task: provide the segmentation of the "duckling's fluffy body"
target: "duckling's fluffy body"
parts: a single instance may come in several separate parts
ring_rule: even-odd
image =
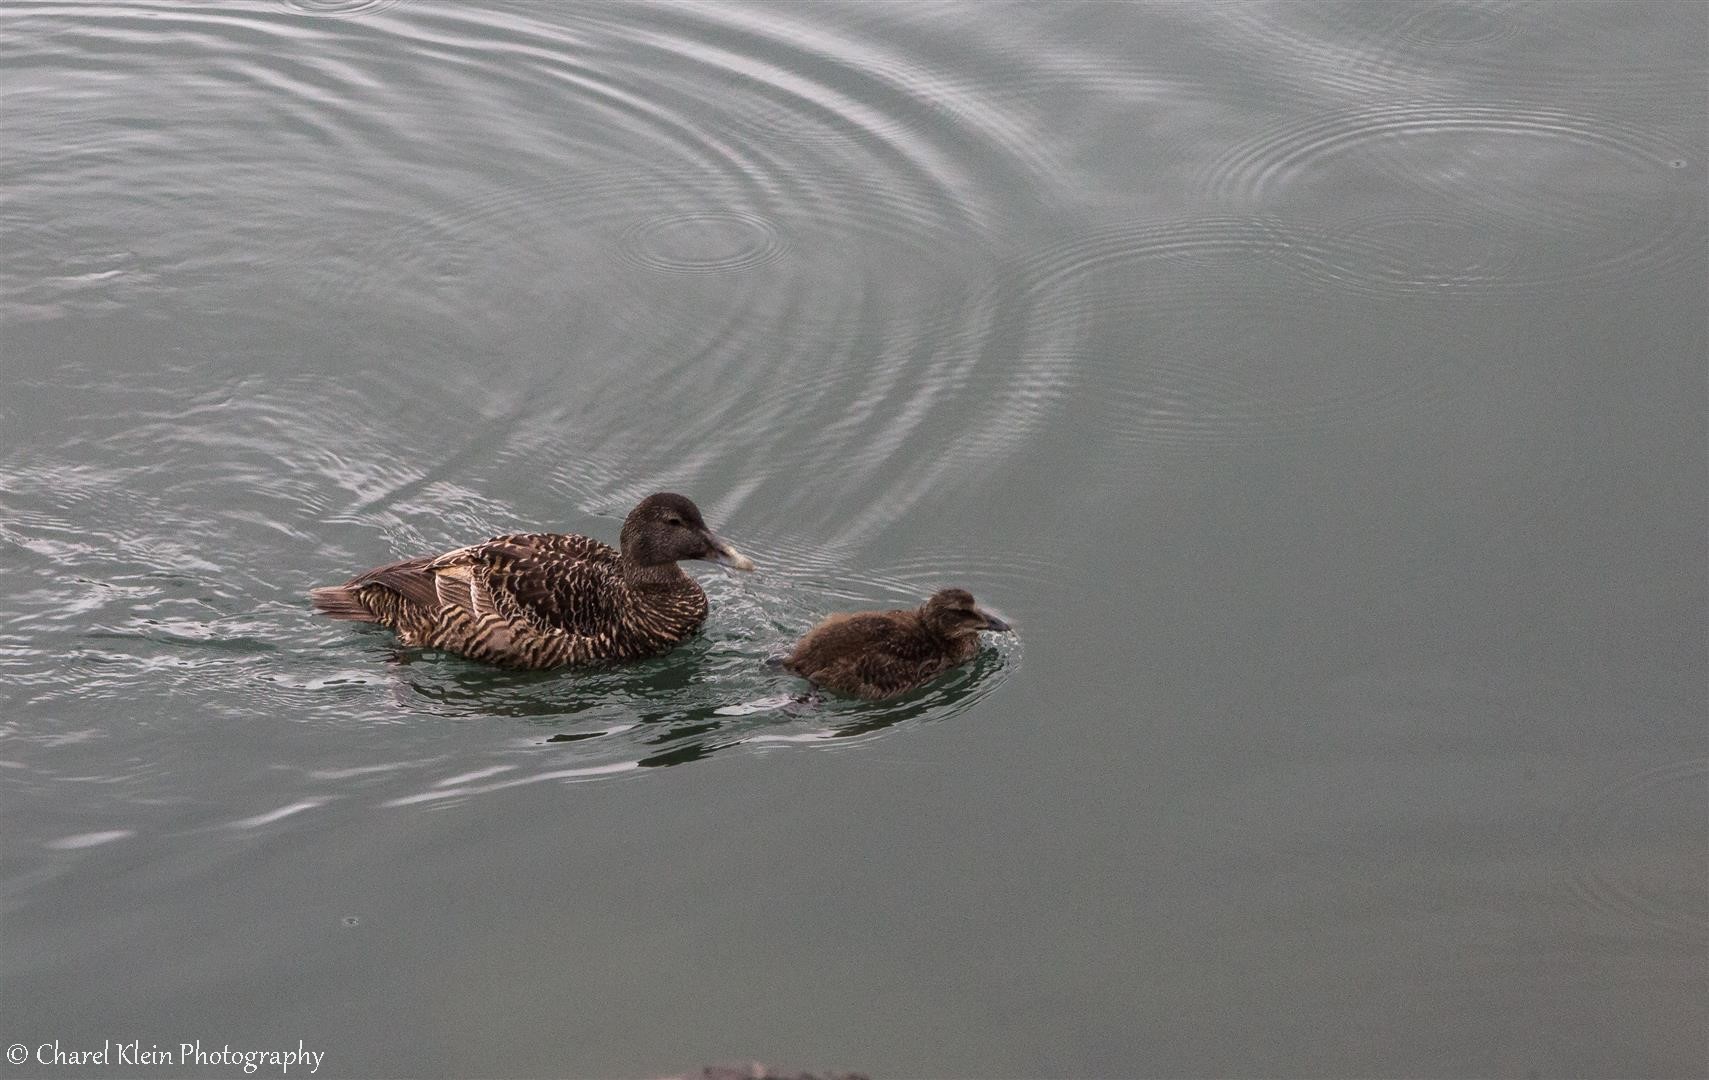
[[[918,608],[831,615],[814,627],[799,641],[782,666],[825,689],[865,699],[889,698],[914,690],[947,670],[971,660],[978,652],[980,630],[1006,631],[1011,628],[1000,619],[979,609],[966,589],[942,589]]]
[[[314,589],[310,595],[318,610],[333,618],[380,623],[394,630],[405,645],[443,649],[476,660],[514,668],[534,669],[629,661],[665,652],[697,632],[709,609],[702,588],[676,565],[678,559],[708,559],[747,571],[753,564],[707,528],[697,507],[683,496],[660,492],[641,501],[624,521],[620,551],[580,534],[514,533],[440,554],[412,558],[367,571],[340,585]]]

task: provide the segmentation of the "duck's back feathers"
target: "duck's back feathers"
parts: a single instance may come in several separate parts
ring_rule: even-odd
[[[427,569],[433,560],[432,555],[404,560],[371,569],[340,585],[312,589],[309,595],[318,610],[329,617],[354,621],[386,622],[374,603],[379,589],[392,594],[396,601],[426,610],[438,606],[433,576]]]
[[[366,606],[344,585],[312,588],[308,594],[318,613],[333,619],[350,621],[373,622],[379,621],[373,611]]]
[[[403,560],[366,571],[341,585],[314,589],[309,595],[318,610],[336,619],[377,622],[394,629],[406,644],[436,647],[503,666],[535,668],[632,660],[666,651],[696,633],[708,613],[705,593],[676,563],[683,559],[708,559],[738,570],[753,570],[753,563],[707,527],[694,502],[680,495],[659,492],[640,501],[627,515],[621,533],[621,552],[580,534],[514,533],[440,554]]]
[[[395,630],[405,644],[440,648],[478,660],[509,667],[539,668],[630,660],[664,651],[695,633],[708,612],[704,592],[675,566],[652,573],[644,588],[626,578],[618,552],[587,537],[568,534],[511,534],[437,555],[404,560],[367,571],[344,584],[310,592],[318,609],[334,618],[378,622]]]
[[[557,631],[575,635],[596,635],[621,621],[624,596],[629,592],[618,552],[603,543],[575,534],[511,534],[446,553],[428,562],[427,570],[436,578],[441,603],[456,603],[478,616],[491,612],[533,625],[543,632]]]

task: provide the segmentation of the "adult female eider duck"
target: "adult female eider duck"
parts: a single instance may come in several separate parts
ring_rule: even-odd
[[[1010,631],[1006,622],[978,608],[972,595],[964,589],[950,588],[937,592],[918,608],[831,615],[809,631],[782,663],[785,668],[828,690],[871,700],[889,698],[911,691],[947,670],[971,660],[978,652],[980,630]]]
[[[620,532],[620,550],[576,534],[509,534],[440,554],[418,557],[369,570],[340,585],[313,589],[309,594],[317,610],[333,618],[380,623],[394,630],[405,645],[436,648],[510,668],[535,669],[631,661],[667,651],[694,634],[708,615],[708,600],[699,585],[676,564],[681,559],[707,559],[738,570],[753,570],[753,563],[709,529],[692,500],[678,494],[656,493],[642,500],[627,516]]]

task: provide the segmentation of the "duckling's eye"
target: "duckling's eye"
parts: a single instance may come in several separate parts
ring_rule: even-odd
[[[667,524],[673,526],[680,527],[685,524],[682,518],[676,515],[671,515],[665,519]]]

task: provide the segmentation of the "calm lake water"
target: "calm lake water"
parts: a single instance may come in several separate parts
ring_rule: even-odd
[[[1701,1077],[1709,1051],[1709,8],[1682,4],[585,4],[282,0],[193,4],[7,1],[0,9],[0,735],[0,1040],[30,1051],[7,1077],[242,1075],[231,1066],[41,1064],[40,1045],[323,1051],[319,1076],[651,1076],[734,1059],[912,1077],[1316,1076]],[[509,675],[311,616],[303,593],[371,565],[523,528],[581,531],[609,541],[637,497],[683,491],[762,569],[740,579],[697,564],[714,609],[703,636],[668,657],[621,671]],[[777,708],[801,684],[763,663],[826,611],[911,604],[945,584],[963,585],[1018,626],[968,667],[898,704]]]

